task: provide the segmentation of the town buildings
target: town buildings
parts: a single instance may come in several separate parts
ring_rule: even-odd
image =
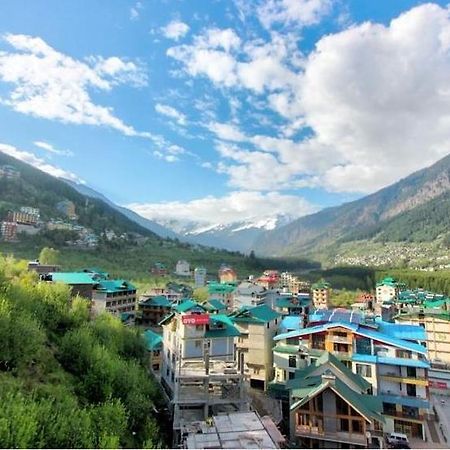
[[[167,268],[164,264],[160,262],[156,262],[151,268],[150,270],[152,275],[159,276],[163,277],[167,275]]]
[[[256,280],[256,284],[260,285],[266,289],[272,289],[278,287],[280,279],[280,277],[278,271],[274,270],[267,270],[263,272],[263,275]]]
[[[202,267],[196,267],[194,270],[194,284],[196,288],[200,287],[204,287],[206,284],[207,271],[206,268]]]
[[[233,308],[234,292],[236,289],[236,285],[227,283],[210,283],[207,285],[208,291],[208,296],[209,300],[216,299],[227,306],[227,308],[231,310]]]
[[[148,353],[149,363],[149,368],[156,376],[160,375],[161,365],[163,346],[163,340],[161,335],[149,329],[143,332],[143,336],[146,344],[146,348]]]
[[[265,305],[250,307],[244,307],[233,312],[229,316],[238,329],[240,333],[236,343],[237,350],[248,367],[249,371],[247,376],[250,386],[265,390],[268,384],[273,378],[273,355],[272,350],[274,337],[281,319],[280,314]]]
[[[300,280],[297,276],[294,275],[289,272],[282,272],[280,275],[280,279],[279,281],[280,287],[288,289],[286,290],[292,294],[305,293],[309,293],[311,288],[310,282]]]
[[[16,240],[17,238],[17,223],[13,222],[6,221],[2,221],[1,226],[1,230],[0,228],[2,239],[5,241],[11,242]]]
[[[172,303],[166,296],[162,295],[152,296],[145,295],[140,298],[137,307],[136,319],[139,324],[143,325],[156,327],[167,314],[171,311]]]
[[[233,308],[239,308],[245,306],[255,306],[266,303],[267,292],[266,288],[258,284],[248,281],[244,281],[239,284],[233,292]]]
[[[429,409],[428,372],[430,365],[427,358],[427,348],[422,344],[426,339],[423,327],[387,323],[371,318],[367,319],[358,313],[345,310],[331,310],[319,311],[310,318],[309,326],[303,329],[275,336],[276,346],[274,350],[278,356],[275,360],[275,380],[279,383],[284,383],[291,377],[289,369],[305,368],[326,351],[336,356],[355,373],[366,379],[372,386],[372,393],[382,400],[385,420],[384,431],[389,432],[401,432],[413,437],[425,438],[424,422]]]
[[[313,307],[316,309],[326,309],[330,306],[331,294],[331,288],[330,284],[324,281],[320,281],[312,285],[311,290],[312,288],[312,293]]]
[[[398,300],[398,298],[401,288],[405,286],[401,284],[391,277],[386,277],[381,281],[377,283],[376,288],[376,301],[377,305],[381,305],[383,302],[390,301],[394,301]]]
[[[175,274],[175,275],[184,277],[188,277],[191,276],[190,268],[190,264],[187,261],[183,260],[179,260],[176,265]]]
[[[178,445],[182,437],[182,430],[196,421],[205,421],[211,416],[232,411],[248,411],[244,382],[245,364],[235,356],[234,338],[241,334],[228,316],[221,314],[210,314],[206,308],[192,300],[187,300],[174,307],[173,311],[161,323],[163,330],[163,351],[161,377],[162,385],[170,398],[173,412],[174,445]]]

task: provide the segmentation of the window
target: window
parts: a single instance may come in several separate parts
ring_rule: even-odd
[[[362,364],[356,364],[356,373],[364,377],[371,377],[372,375],[372,368],[370,365]]]
[[[409,367],[408,365],[407,370],[407,377],[416,378],[417,376],[417,371],[415,367]]]
[[[292,368],[296,368],[296,356],[289,356],[289,367]]]
[[[357,420],[352,420],[352,432],[357,433],[362,433],[363,431],[363,429],[361,421]]]
[[[289,372],[289,380],[294,379],[295,377],[295,373],[293,372]]]
[[[313,334],[312,337],[312,348],[315,349],[324,350],[325,348],[325,336],[323,335],[317,334]]]
[[[294,337],[292,338],[287,338],[286,340],[286,344],[289,345],[298,345],[299,343],[299,339],[298,337]]]
[[[406,385],[407,389],[407,395],[410,396],[416,397],[416,385],[412,384],[408,384]]]
[[[195,342],[195,346],[196,348],[200,348],[202,345],[202,341],[200,340],[196,340]]]
[[[397,350],[397,357],[399,358],[403,358],[410,359],[411,357],[411,351],[405,350]]]
[[[349,432],[349,420],[347,419],[340,419],[340,431],[347,432]]]

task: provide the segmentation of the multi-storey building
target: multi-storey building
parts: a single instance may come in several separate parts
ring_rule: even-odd
[[[185,427],[195,421],[203,421],[215,414],[231,411],[243,411],[248,409],[244,383],[245,366],[242,360],[237,360],[233,341],[240,333],[228,316],[220,314],[210,314],[205,307],[191,300],[187,300],[174,307],[174,311],[161,322],[163,329],[163,352],[161,374],[162,385],[170,398],[173,412],[174,446],[178,445],[181,438],[180,431]]]
[[[160,374],[162,357],[163,342],[162,335],[159,334],[151,330],[146,330],[143,334],[144,339],[146,344],[146,348],[148,353],[149,363],[149,368],[154,374],[158,376]]]
[[[15,222],[19,224],[32,225],[36,225],[39,219],[39,215],[28,213],[30,212],[16,211],[9,211],[8,213],[7,220],[11,222]]]
[[[326,309],[330,306],[331,294],[331,288],[330,284],[324,281],[319,282],[312,285],[312,293],[313,307],[316,309]]]
[[[176,265],[175,272],[175,274],[179,276],[186,277],[191,276],[190,265],[187,261],[183,260],[179,260]]]
[[[426,346],[419,344],[425,341],[425,333],[422,327],[386,323],[373,320],[366,321],[359,313],[342,310],[332,310],[315,314],[310,320],[310,326],[300,330],[278,335],[274,339],[277,344],[274,350],[275,356],[275,380],[280,383],[294,377],[289,369],[304,368],[326,351],[335,355],[354,372],[365,378],[372,386],[373,393],[383,401],[383,413],[386,420],[385,431],[406,433],[411,436],[424,438],[425,434],[424,421],[429,408],[428,381],[427,377],[429,366]]]
[[[167,268],[164,264],[160,262],[157,262],[151,267],[151,271],[152,275],[158,276],[162,276],[163,277],[167,275]]]
[[[35,216],[37,219],[38,221],[40,218],[40,212],[39,208],[37,208],[26,206],[22,206],[20,209],[21,212]]]
[[[205,286],[206,282],[207,272],[206,268],[202,267],[196,267],[194,270],[194,284],[196,288]]]
[[[151,296],[143,295],[138,302],[136,316],[136,321],[140,324],[147,326],[152,326],[157,327],[161,320],[169,314],[172,308],[172,304],[165,295]]]
[[[193,291],[191,287],[184,284],[171,282],[167,283],[165,288],[153,288],[144,294],[146,297],[153,296],[163,296],[167,298],[171,303],[179,303],[182,299],[189,298],[192,296]]]
[[[256,281],[257,284],[265,288],[266,289],[272,289],[279,286],[280,276],[277,270],[266,270],[261,277],[259,277]]]
[[[240,332],[240,336],[237,339],[236,346],[237,350],[242,356],[248,367],[249,371],[247,376],[251,386],[265,390],[268,384],[273,378],[273,356],[272,351],[273,343],[273,339],[281,319],[281,315],[265,305],[261,305],[253,307],[245,307],[235,311],[229,316]]]
[[[45,275],[53,272],[57,272],[61,269],[59,265],[41,264],[38,259],[34,261],[30,261],[28,264],[28,270],[36,272],[39,275]]]
[[[311,306],[311,300],[309,294],[285,295],[284,296],[282,292],[275,301],[275,308],[279,313],[283,315],[294,316],[303,316],[307,317],[309,314]]]
[[[376,301],[377,305],[381,305],[383,302],[390,301],[397,301],[399,296],[400,291],[404,288],[404,285],[398,282],[393,277],[387,277],[377,283],[376,288]]]
[[[289,272],[282,272],[280,276],[280,286],[287,288],[287,290],[293,294],[304,293],[308,294],[310,292],[311,286],[309,282],[300,280],[297,276],[294,275]]]
[[[266,303],[267,291],[263,286],[247,281],[240,283],[236,288],[233,293],[233,308],[239,308],[245,306],[255,306]]]
[[[208,287],[208,296],[209,300],[216,299],[218,300],[227,306],[227,308],[231,310],[233,307],[234,292],[236,289],[236,285],[228,283],[209,283],[207,287]]]
[[[17,238],[17,223],[14,222],[4,221],[1,224],[1,235],[3,240],[8,241],[15,241]]]

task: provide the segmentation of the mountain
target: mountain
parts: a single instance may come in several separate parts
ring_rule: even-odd
[[[10,179],[6,177],[0,177],[0,219],[4,218],[9,210],[17,210],[23,206],[39,208],[42,221],[53,219],[65,219],[64,214],[58,209],[57,204],[63,200],[67,200],[73,203],[78,217],[77,224],[88,228],[99,234],[106,230],[111,230],[120,235],[124,233],[137,233],[143,236],[157,238],[154,232],[129,218],[101,198],[86,197],[61,179],[54,177],[10,156],[0,152],[0,166],[11,165],[21,173],[17,179]]]
[[[171,220],[160,222],[161,225],[174,231],[178,235],[180,239],[192,243],[220,248],[232,251],[240,251],[246,253],[250,252],[253,248],[255,241],[266,231],[271,230],[288,223],[292,220],[289,216],[283,215],[274,215],[274,216],[261,219],[236,222],[229,224],[208,224],[196,222],[183,222],[175,220]]]
[[[358,200],[335,207],[327,208],[317,213],[300,218],[282,227],[262,234],[255,243],[255,250],[258,254],[275,256],[316,255],[324,251],[337,253],[343,244],[364,240],[376,242],[399,242],[412,243],[431,242],[439,238],[450,241],[450,154],[430,167],[416,172],[396,183]]]
[[[140,226],[145,228],[163,238],[181,238],[177,234],[168,228],[162,226],[155,221],[149,220],[126,208],[118,205],[114,203],[102,194],[85,185],[73,182],[73,181],[64,179],[63,181],[83,195],[87,197],[99,199],[101,200]]]

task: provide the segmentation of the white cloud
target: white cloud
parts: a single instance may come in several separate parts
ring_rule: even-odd
[[[172,39],[177,41],[181,38],[185,36],[188,32],[190,28],[187,24],[178,20],[174,20],[162,28],[162,32],[165,37],[169,39]]]
[[[16,147],[6,144],[0,143],[0,151],[26,163],[33,166],[38,169],[51,175],[55,177],[68,179],[75,182],[84,184],[83,180],[73,173],[60,168],[49,164],[42,159],[37,157],[33,153],[17,149]]]
[[[56,148],[51,144],[44,141],[36,141],[32,143],[38,147],[51,153],[64,156],[73,156],[73,152],[69,150],[61,150]]]
[[[331,11],[332,4],[332,0],[269,0],[261,5],[258,11],[258,16],[260,21],[266,28],[270,28],[275,24],[302,26],[309,26],[319,23],[323,17]]]
[[[153,154],[156,157],[170,163],[176,162],[179,160],[179,156],[186,153],[185,149],[177,145],[168,143],[164,141],[158,144],[159,150],[154,151]]]
[[[96,125],[113,128],[128,136],[150,137],[149,133],[136,131],[132,126],[126,124],[116,116],[111,108],[95,104],[89,94],[89,89],[109,91],[119,84],[127,84],[140,87],[146,83],[146,76],[140,67],[131,61],[126,62],[116,57],[107,58],[91,57],[83,61],[74,59],[55,50],[40,38],[23,35],[6,34],[2,37],[15,51],[0,51],[0,80],[14,86],[9,97],[0,99],[2,103],[21,113],[67,123]]]
[[[208,224],[228,224],[236,222],[254,222],[271,218],[279,214],[286,214],[292,217],[297,217],[314,212],[316,208],[301,197],[281,194],[277,192],[270,192],[266,193],[242,191],[235,191],[223,197],[217,197],[209,196],[205,198],[190,201],[186,203],[176,202],[142,204],[136,203],[126,206],[146,218],[163,222],[173,219],[183,222],[189,222],[193,221]]]
[[[140,15],[140,11],[143,7],[142,3],[139,0],[130,10],[130,20],[134,21],[138,19]]]
[[[176,109],[168,105],[158,103],[155,105],[155,109],[158,113],[170,118],[175,119],[175,120],[179,125],[184,126],[187,124],[187,120],[185,114],[182,113]]]
[[[247,140],[247,138],[238,128],[238,127],[233,124],[214,122],[210,122],[208,125],[208,129],[216,135],[220,139],[236,142],[242,142]]]

